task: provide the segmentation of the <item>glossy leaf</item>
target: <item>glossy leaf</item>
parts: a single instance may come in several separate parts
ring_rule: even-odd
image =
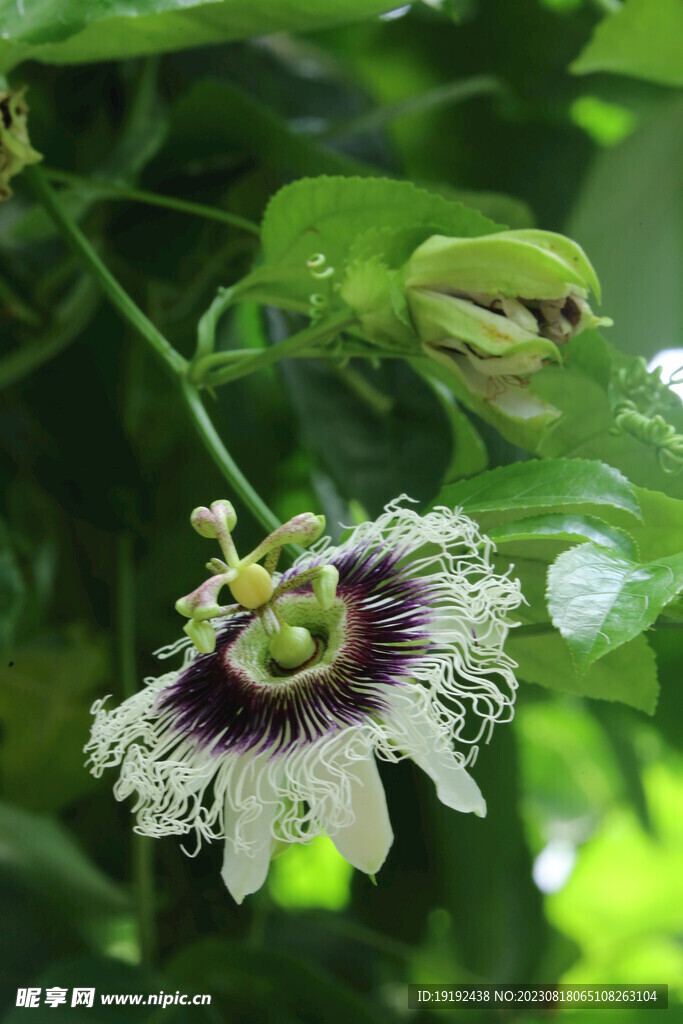
[[[498,544],[510,542],[547,538],[573,542],[582,538],[618,551],[627,557],[636,557],[637,554],[634,541],[626,532],[612,526],[597,517],[556,513],[514,520],[488,530],[488,535]]]
[[[603,505],[616,507],[637,516],[638,506],[632,485],[621,473],[602,463],[578,459],[551,459],[540,461],[530,461],[497,468],[472,479],[447,486],[440,493],[435,503],[451,507],[461,506],[470,514],[568,506],[580,509]]]
[[[683,586],[683,553],[644,564],[633,562],[605,549],[589,543],[575,548],[561,555],[550,569],[548,576],[548,607],[553,621],[568,643],[578,669],[582,674],[595,661],[635,637],[653,624],[666,604],[675,598]]]
[[[302,0],[144,0],[108,0],[95,4],[87,0],[70,0],[66,4],[53,0],[38,4],[17,4],[12,0],[0,0],[0,19],[3,29],[0,45],[0,70],[6,70],[26,59],[59,64],[101,61],[179,50],[282,31],[313,30],[357,19],[374,17],[392,6],[384,0],[326,0],[325,4]]]
[[[624,5],[599,23],[591,40],[571,66],[571,70],[578,74],[600,71],[629,75],[669,85],[683,85],[683,6],[679,0],[625,0]]]

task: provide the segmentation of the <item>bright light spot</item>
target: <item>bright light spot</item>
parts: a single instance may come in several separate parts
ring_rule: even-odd
[[[293,844],[280,856],[273,861],[268,878],[270,892],[275,902],[283,908],[322,908],[332,910],[340,910],[346,907],[350,898],[350,890],[353,868],[337,851],[329,838],[320,837],[309,844]]]
[[[637,120],[633,112],[622,105],[608,102],[594,96],[582,96],[573,101],[569,111],[571,120],[588,134],[594,141],[603,146],[613,146],[623,141],[635,128]]]
[[[533,867],[533,878],[538,889],[547,894],[558,892],[565,886],[569,879],[576,861],[576,846],[567,839],[557,839],[550,841],[536,858]]]
[[[379,16],[380,20],[387,21],[396,20],[405,16],[411,10],[411,4],[406,4]]]
[[[656,354],[648,365],[648,370],[652,371],[661,366],[661,378],[663,382],[671,385],[671,389],[683,399],[683,349],[666,349]]]

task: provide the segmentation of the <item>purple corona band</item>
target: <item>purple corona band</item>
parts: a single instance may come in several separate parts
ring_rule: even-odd
[[[267,750],[274,754],[310,743],[341,727],[356,724],[384,707],[383,690],[408,678],[417,659],[423,657],[428,645],[428,586],[412,578],[400,567],[401,555],[365,546],[339,550],[335,558],[327,561],[338,569],[337,599],[344,604],[343,638],[330,661],[323,656],[291,674],[274,675],[267,681],[258,678],[235,655],[236,645],[256,619],[252,612],[235,615],[218,634],[215,652],[197,657],[169,688],[161,692],[157,713],[172,716],[174,729],[216,754]],[[288,571],[282,578],[288,582],[314,564],[314,560]],[[310,583],[290,592],[300,597],[311,593]],[[329,638],[309,628],[322,648]]]

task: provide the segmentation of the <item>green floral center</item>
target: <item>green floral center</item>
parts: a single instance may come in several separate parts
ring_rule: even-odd
[[[233,669],[247,674],[256,685],[286,685],[295,677],[314,668],[326,668],[333,664],[344,642],[346,633],[347,609],[344,601],[337,598],[330,609],[322,609],[313,596],[282,595],[278,603],[278,611],[289,625],[308,629],[315,642],[315,654],[302,665],[292,670],[285,670],[272,659],[270,648],[272,637],[266,632],[262,620],[255,616],[232,645],[226,651],[225,657]]]

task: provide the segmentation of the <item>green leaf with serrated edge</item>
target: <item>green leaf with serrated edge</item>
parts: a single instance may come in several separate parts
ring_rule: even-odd
[[[557,459],[518,463],[491,470],[477,477],[445,487],[433,503],[451,507],[462,506],[469,515],[483,512],[563,507],[575,507],[580,510],[594,506],[614,506],[639,517],[638,505],[633,488],[629,481],[616,470],[602,463],[576,459]]]
[[[369,19],[390,9],[392,4],[382,0],[290,0],[117,0],[95,3],[90,0],[44,0],[40,3],[17,4],[14,0],[0,0],[0,22],[3,28],[0,44],[0,71],[7,71],[23,60],[31,59],[45,63],[66,64],[110,60],[179,50],[284,31],[310,31],[359,19]]]
[[[592,38],[569,69],[576,74],[603,71],[633,76],[668,85],[683,85],[683,4],[678,0],[626,0],[622,7],[598,23]]]
[[[549,611],[553,622],[567,642],[579,671],[583,674],[592,663],[635,637],[653,624],[666,604],[675,598],[683,587],[683,553],[644,564],[631,561],[589,542],[572,549],[561,555],[549,569],[547,597]]]
[[[634,491],[641,510],[642,521],[638,522],[616,510],[609,510],[609,520],[612,525],[626,529],[636,542],[642,561],[647,562],[676,555],[683,551],[683,501],[662,493],[635,486]]]
[[[657,702],[659,689],[655,656],[644,636],[639,636],[592,664],[584,675],[580,676],[575,669],[569,649],[560,635],[556,633],[545,636],[529,637],[517,636],[513,629],[506,642],[506,650],[518,663],[517,675],[524,682],[537,684],[553,691],[608,701],[617,701],[653,715]]]
[[[307,310],[311,292],[329,292],[332,307],[341,305],[341,300],[335,297],[333,286],[341,281],[352,246],[357,237],[373,228],[403,231],[413,226],[426,231],[421,241],[436,227],[444,233],[471,237],[497,231],[499,227],[477,212],[406,182],[379,178],[318,177],[301,179],[283,188],[270,200],[261,225],[265,263],[240,283],[240,293],[287,308]],[[335,275],[317,282],[307,268],[307,261],[314,253],[322,253]]]
[[[536,538],[563,540],[573,543],[582,538],[618,551],[626,557],[636,558],[638,554],[634,541],[625,531],[611,526],[599,517],[562,513],[551,513],[546,515],[513,520],[488,530],[488,536],[499,545],[515,541],[532,540]]]

